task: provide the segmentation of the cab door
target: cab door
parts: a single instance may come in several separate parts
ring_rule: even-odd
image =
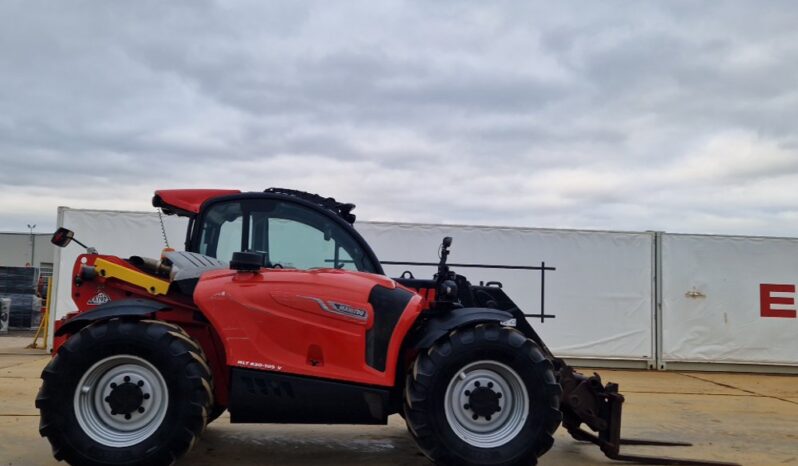
[[[324,213],[300,204],[278,199],[240,199],[212,204],[203,215],[198,252],[228,261],[236,250],[254,251],[262,254],[265,268],[255,274],[238,274],[227,289],[226,309],[218,309],[214,312],[227,312],[227,335],[234,335],[235,343],[231,348],[250,348],[242,352],[247,356],[231,358],[240,366],[306,375],[321,376],[368,382],[378,372],[366,364],[366,334],[374,322],[374,311],[368,299],[375,285],[394,286],[384,276],[353,274],[348,271],[376,272],[372,259],[349,231]]]

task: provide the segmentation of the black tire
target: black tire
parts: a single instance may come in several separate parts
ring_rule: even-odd
[[[207,424],[209,424],[217,419],[226,411],[226,407],[224,406],[218,405],[214,405],[211,409],[208,416]]]
[[[142,320],[141,322],[165,326],[171,330],[173,336],[183,339],[195,348],[195,353],[203,357],[198,361],[205,366],[206,371],[210,374],[213,374],[207,361],[207,356],[199,342],[186,333],[180,326],[169,322],[154,320]],[[221,416],[227,410],[226,406],[216,404],[212,402],[212,406],[208,413],[206,425],[210,424]],[[211,376],[210,383],[213,392],[215,389],[215,381]]]
[[[114,319],[109,321],[90,325],[68,339],[42,373],[43,382],[36,400],[36,406],[40,411],[40,434],[48,439],[51,444],[55,458],[74,465],[97,466],[101,465],[152,466],[169,465],[188,451],[205,427],[212,401],[211,376],[207,369],[207,363],[182,329],[157,322],[142,322]],[[110,359],[113,371],[115,358],[130,358],[154,369],[155,378],[162,381],[167,396],[162,397],[161,409],[151,409],[162,420],[149,423],[154,431],[143,438],[132,441],[137,443],[120,447],[102,443],[87,433],[77,419],[76,400],[80,395],[77,391],[85,374],[93,373]],[[99,379],[91,390],[85,389],[80,393],[93,394],[102,389]],[[114,420],[119,413],[111,413]],[[95,406],[88,402],[85,406]]]
[[[561,423],[562,415],[559,410],[561,389],[555,378],[551,362],[545,358],[537,345],[517,330],[496,325],[482,324],[454,331],[417,357],[405,388],[405,415],[409,430],[423,453],[435,463],[450,465],[483,465],[502,466],[535,465],[539,457],[549,450],[553,444],[553,434]],[[488,448],[476,446],[457,434],[447,419],[446,395],[456,375],[463,376],[465,368],[481,361],[511,368],[517,376],[518,387],[522,381],[528,395],[528,414],[526,418],[516,421],[517,433],[507,435],[506,443]],[[449,415],[454,418],[453,410],[449,407]],[[494,417],[500,416],[496,410]],[[491,417],[483,417],[487,422]]]

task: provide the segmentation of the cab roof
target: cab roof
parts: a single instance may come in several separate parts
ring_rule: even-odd
[[[157,190],[153,198],[152,203],[154,207],[161,208],[165,214],[192,217],[199,213],[201,207],[204,202],[212,198],[235,194],[240,194],[241,190],[209,189],[174,189],[170,190]]]
[[[194,217],[199,213],[204,203],[215,198],[237,194],[282,196],[298,198],[331,211],[352,225],[355,221],[356,217],[351,211],[355,208],[355,204],[338,202],[333,198],[297,190],[273,187],[265,190],[261,193],[243,193],[239,190],[211,189],[190,189],[156,190],[152,203],[154,207],[162,209],[165,214],[170,215],[174,214],[179,216]]]

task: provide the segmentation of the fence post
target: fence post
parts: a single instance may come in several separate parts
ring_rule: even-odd
[[[655,348],[655,358],[657,370],[666,370],[666,366],[663,357],[663,266],[662,259],[663,237],[666,232],[658,231],[655,233],[654,250],[655,248],[654,260],[654,274],[655,278],[654,285],[655,298],[654,302],[655,310],[655,332],[654,336]]]

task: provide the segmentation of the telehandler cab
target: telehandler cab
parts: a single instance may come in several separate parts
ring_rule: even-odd
[[[184,251],[165,249],[160,258],[105,256],[90,248],[73,264],[71,293],[78,310],[56,322],[53,357],[42,373],[43,382],[35,403],[41,412],[40,433],[50,441],[55,458],[77,465],[170,465],[188,451],[207,424],[228,409],[231,423],[386,424],[389,414],[401,414],[421,451],[435,463],[457,465],[529,465],[552,447],[554,431],[562,424],[576,439],[596,443],[609,458],[652,464],[730,464],[624,455],[619,450],[622,444],[686,445],[620,438],[622,397],[616,384],[603,384],[598,375],[583,376],[552,354],[515,304],[499,286],[476,286],[446,266],[452,239],[443,238],[437,272],[432,279],[388,278],[371,248],[353,227],[353,205],[298,191],[272,188],[260,193],[220,190],[157,190],[152,203],[164,213],[189,217]],[[53,243],[64,248],[75,234],[62,227],[53,235]],[[583,423],[596,434],[581,429]]]

